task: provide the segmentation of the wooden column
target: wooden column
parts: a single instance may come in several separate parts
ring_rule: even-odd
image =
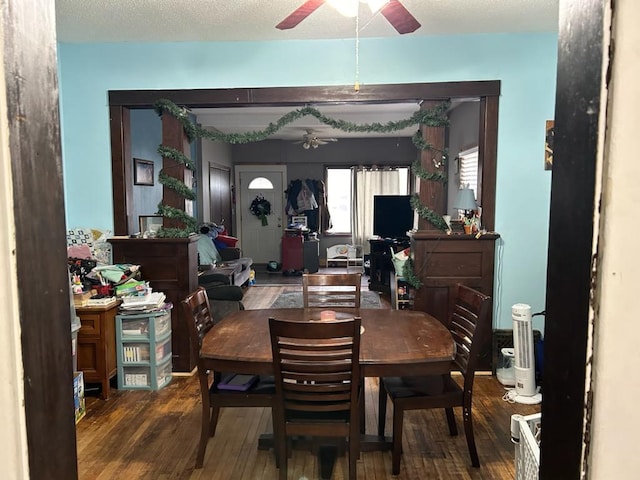
[[[181,123],[173,116],[165,113],[162,117],[162,142],[164,146],[172,148],[190,157],[190,145]],[[163,171],[164,173],[181,181],[190,187],[193,185],[193,175],[191,170],[187,169],[185,165],[175,161],[174,159],[163,157]],[[163,204],[172,207],[185,211],[188,215],[193,215],[193,201],[186,199],[171,189],[165,186],[163,189]],[[178,220],[165,218],[162,225],[166,228],[184,228],[183,223]]]
[[[420,157],[422,168],[427,172],[433,173],[444,171],[446,167],[443,161],[443,156],[441,152],[445,147],[445,127],[432,127],[421,125],[421,131],[424,141],[432,145],[434,150],[421,150]],[[420,179],[419,188],[419,195],[421,204],[426,207],[432,210],[437,214],[442,215],[446,212],[446,190],[443,182]],[[419,217],[418,222],[418,230],[435,231],[440,230],[427,220]],[[421,110],[428,110],[438,105],[441,102],[424,102],[421,106]]]

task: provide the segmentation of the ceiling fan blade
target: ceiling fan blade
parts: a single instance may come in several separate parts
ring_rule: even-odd
[[[400,34],[404,34],[413,32],[422,26],[405,7],[397,0],[392,0],[384,6],[380,11],[380,12]]]
[[[324,4],[326,0],[308,0],[294,11],[282,21],[275,27],[282,30],[294,28],[296,26],[319,7]]]

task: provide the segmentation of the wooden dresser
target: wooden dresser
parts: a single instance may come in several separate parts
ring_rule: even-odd
[[[118,310],[119,302],[114,305],[94,307],[76,307],[76,314],[80,319],[81,327],[78,332],[77,355],[77,368],[83,372],[85,383],[101,383],[101,398],[106,400],[109,395],[110,379],[116,375],[117,370],[115,332],[115,317]]]
[[[113,246],[113,262],[140,265],[142,279],[149,282],[154,291],[163,292],[174,307],[171,311],[172,321],[172,367],[174,372],[191,372],[195,367],[195,358],[191,349],[186,320],[180,302],[190,293],[198,287],[198,258],[197,245],[198,235],[194,235],[188,238],[156,238],[150,239],[119,237],[113,237],[108,240]]]
[[[419,231],[411,236],[411,247],[415,274],[423,284],[416,292],[414,302],[414,309],[427,312],[448,326],[451,301],[450,290],[456,283],[461,283],[493,297],[495,254],[495,242],[500,236],[496,234],[484,235],[477,239],[472,235],[448,235],[437,232]],[[490,333],[482,341],[482,353],[478,366],[479,370],[491,370],[492,352],[492,341]],[[487,331],[492,332],[492,316]]]

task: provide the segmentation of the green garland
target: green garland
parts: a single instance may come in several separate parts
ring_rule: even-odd
[[[159,174],[159,182],[168,188],[172,189],[182,197],[188,200],[195,200],[197,196],[195,191],[187,186],[183,182],[176,178],[168,175],[162,170]]]
[[[413,261],[410,256],[406,261],[403,266],[402,273],[403,279],[409,284],[418,290],[424,284],[415,274]]]
[[[172,159],[180,164],[184,164],[188,169],[192,171],[196,171],[196,167],[192,160],[181,152],[173,148],[160,145],[156,151],[163,157]]]
[[[312,116],[322,123],[345,132],[356,133],[391,133],[415,125],[423,125],[437,127],[449,125],[446,115],[450,102],[445,101],[428,110],[418,110],[405,120],[383,123],[358,124],[328,117],[312,106],[294,110],[282,116],[274,123],[270,123],[265,129],[242,134],[238,133],[227,134],[202,128],[191,121],[189,110],[166,99],[162,99],[153,104],[157,115],[170,114],[180,122],[189,141],[199,137],[214,141],[235,144],[243,144],[265,140],[287,125],[306,116]],[[197,225],[196,219],[188,215],[184,211],[159,204],[158,213],[167,217],[180,220],[185,225],[185,229],[160,229],[157,236],[172,237],[185,237],[194,232]],[[184,198],[195,201],[195,192],[181,181],[160,171],[159,182],[164,186],[171,189]],[[427,207],[420,204],[419,197],[413,196],[411,202],[412,206],[420,216],[442,231],[446,230],[447,226],[442,217]],[[195,172],[195,166],[189,158],[175,149],[161,145],[157,151],[163,157],[172,159]],[[411,166],[414,172],[419,178],[442,182],[446,182],[446,174],[442,172],[426,172],[418,160]],[[446,160],[446,151],[440,151],[424,140],[419,129],[412,138],[413,143],[419,150],[436,150],[441,152]]]
[[[438,171],[434,172],[429,172],[424,169],[421,164],[420,160],[416,160],[412,165],[412,172],[418,177],[422,179],[441,182],[445,182],[447,179],[446,173]]]
[[[428,208],[421,205],[419,196],[415,194],[410,199],[411,205],[420,217],[428,221],[437,228],[443,231],[446,231],[448,227],[442,216],[437,214],[432,210]]]

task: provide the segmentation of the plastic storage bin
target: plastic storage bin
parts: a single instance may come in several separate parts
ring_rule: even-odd
[[[116,315],[116,333],[118,369],[118,389],[134,389],[157,390],[167,385],[171,381],[172,363],[171,336],[171,312],[167,311],[136,314]]]
[[[498,360],[498,364],[496,370],[496,376],[498,380],[502,385],[511,387],[515,386],[515,355],[514,348],[502,348]]]
[[[539,477],[540,453],[541,414],[536,414],[525,416],[515,414],[511,416],[511,437],[512,441],[515,445],[515,458],[516,480],[537,480]]]

